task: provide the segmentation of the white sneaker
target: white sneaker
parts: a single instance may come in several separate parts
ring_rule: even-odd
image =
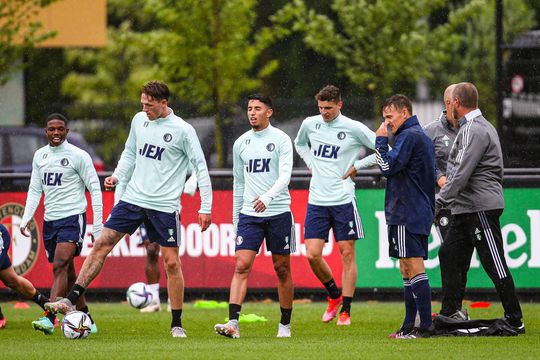
[[[187,337],[185,329],[184,329],[181,327],[172,327],[170,331],[172,337],[175,338],[185,338]]]
[[[290,324],[286,325],[279,323],[278,331],[277,336],[279,338],[287,338],[291,337],[291,329]]]
[[[216,333],[223,336],[231,338],[240,338],[240,334],[238,322],[237,320],[231,320],[224,324],[216,324],[214,328]]]
[[[152,300],[150,304],[140,310],[141,313],[148,313],[157,312],[161,310],[160,304],[159,300],[155,299],[153,300]]]

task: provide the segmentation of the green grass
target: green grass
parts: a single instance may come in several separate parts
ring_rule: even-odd
[[[352,325],[348,327],[337,327],[334,322],[324,325],[320,320],[325,303],[296,304],[294,308],[292,325],[293,337],[289,339],[276,339],[279,304],[246,303],[243,307],[243,313],[253,313],[265,316],[269,321],[264,323],[241,324],[241,338],[232,340],[215,335],[213,325],[224,320],[227,315],[227,309],[196,309],[189,303],[184,308],[183,324],[188,333],[188,339],[174,339],[169,336],[170,314],[165,311],[149,314],[141,314],[124,303],[91,303],[90,308],[100,331],[84,340],[69,340],[64,338],[58,328],[53,336],[46,336],[31,329],[31,321],[42,315],[40,309],[34,305],[28,310],[13,309],[13,303],[2,303],[2,309],[8,320],[7,328],[0,331],[0,359],[149,359],[313,359],[465,359],[535,359],[539,357],[540,313],[540,304],[523,304],[524,317],[527,334],[518,337],[442,338],[407,340],[388,339],[387,335],[398,327],[403,314],[403,305],[399,303],[370,303],[354,302],[352,310]],[[492,318],[502,316],[501,304],[495,303],[491,308],[469,310],[473,318]]]

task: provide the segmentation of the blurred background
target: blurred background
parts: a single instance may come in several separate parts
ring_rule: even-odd
[[[237,137],[249,128],[245,114],[245,95],[262,91],[275,99],[274,123],[294,139],[302,119],[318,112],[313,96],[323,85],[334,84],[341,88],[344,100],[343,113],[375,129],[380,120],[379,107],[384,98],[395,93],[403,93],[414,99],[414,111],[424,124],[437,119],[443,106],[442,94],[448,83],[471,81],[479,88],[481,110],[497,128],[503,142],[506,167],[540,167],[540,29],[540,0],[328,0],[278,0],[268,1],[246,0],[2,0],[0,7],[0,147],[1,172],[20,172],[31,160],[33,151],[44,144],[45,138],[35,129],[23,136],[20,127],[42,128],[47,115],[52,112],[62,112],[71,120],[70,127],[87,145],[98,170],[113,170],[128,134],[131,117],[140,110],[139,97],[141,84],[153,78],[168,82],[173,94],[170,104],[176,114],[195,126],[210,168],[231,168],[232,144]],[[305,167],[297,157],[294,166]]]

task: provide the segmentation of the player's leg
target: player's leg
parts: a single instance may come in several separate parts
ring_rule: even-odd
[[[442,301],[440,314],[448,317],[452,316],[461,310],[462,302],[466,286],[467,274],[474,247],[471,241],[468,228],[469,214],[453,215],[448,232],[439,250],[439,258],[441,271],[442,291]]]
[[[364,237],[363,227],[356,206],[356,199],[350,203],[331,207],[330,210],[333,230],[340,251],[343,268],[342,283],[343,303],[338,320],[337,325],[350,325],[351,319],[350,320],[351,305],[356,286],[357,276],[357,269],[355,253],[355,241]]]
[[[171,333],[173,337],[185,337],[185,331],[182,326],[182,314],[184,294],[184,280],[179,255],[179,251],[178,247],[162,247],[163,260],[167,276],[167,289],[171,305]]]
[[[60,312],[64,314],[75,309],[74,305],[90,284],[100,272],[102,268],[107,256],[117,243],[126,233],[104,227],[100,237],[94,242],[91,252],[86,258],[84,262],[74,285],[71,289],[66,298],[54,302],[46,303],[46,309],[56,313]]]
[[[7,323],[7,321],[2,311],[1,306],[0,308],[0,329],[4,329],[6,327]]]
[[[240,315],[242,304],[246,295],[248,278],[255,258],[264,238],[264,224],[265,218],[260,218],[239,214],[239,219],[237,227],[237,233],[235,249],[235,267],[230,287],[229,304],[229,319],[227,323],[223,324],[217,324],[213,327],[217,334],[232,338],[240,338],[240,333],[238,323]]]
[[[506,262],[504,251],[499,219],[503,210],[492,210],[477,213],[475,218],[478,231],[475,232],[475,243],[481,263],[486,272],[494,284],[503,306],[506,320],[515,328],[518,333],[525,333],[525,328],[522,322],[522,313],[519,301],[516,295],[514,281]]]
[[[144,241],[144,245],[146,250],[145,271],[147,282],[147,286],[152,294],[152,301],[149,305],[145,307],[140,310],[141,312],[146,313],[160,311],[159,285],[160,277],[160,270],[158,261],[159,257],[160,247],[158,243],[153,243],[148,241]]]

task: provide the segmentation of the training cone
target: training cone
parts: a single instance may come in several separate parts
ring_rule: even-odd
[[[489,308],[491,305],[491,303],[487,302],[479,301],[477,302],[473,302],[470,304],[469,305],[470,308]]]
[[[18,302],[16,303],[15,303],[13,307],[16,309],[28,309],[31,307],[25,302]]]

